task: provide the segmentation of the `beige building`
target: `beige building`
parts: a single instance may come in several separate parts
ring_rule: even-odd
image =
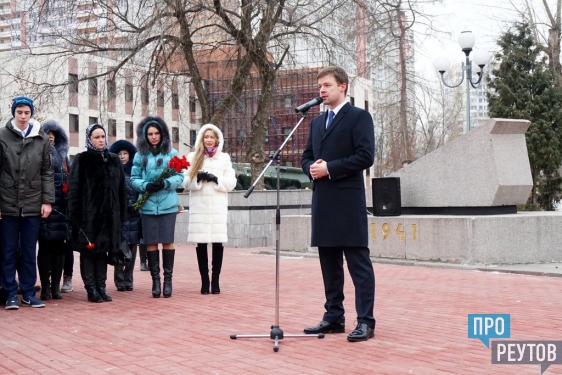
[[[156,115],[162,117],[167,123],[170,129],[174,148],[182,154],[186,154],[190,151],[188,145],[195,140],[195,132],[192,125],[197,117],[195,101],[190,99],[190,86],[189,79],[181,75],[162,74],[153,87],[146,79],[146,72],[140,67],[130,64],[119,70],[117,74],[104,74],[113,70],[117,62],[112,59],[88,55],[77,55],[73,57],[60,57],[53,59],[38,55],[32,56],[14,51],[0,52],[0,63],[3,67],[3,72],[0,76],[0,120],[3,124],[11,118],[10,107],[11,99],[17,95],[25,95],[31,97],[35,102],[36,107],[35,118],[40,121],[48,119],[56,119],[68,131],[70,142],[70,156],[83,151],[85,146],[85,129],[89,124],[100,123],[106,128],[110,143],[122,138],[134,143],[136,124],[146,115]],[[44,49],[35,53],[44,54],[50,50]]]

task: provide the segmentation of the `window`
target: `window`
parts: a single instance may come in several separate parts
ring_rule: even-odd
[[[355,101],[354,97],[350,97],[350,104],[354,106],[355,105]]]
[[[190,111],[192,112],[196,112],[196,101],[194,97],[190,97],[189,102],[190,100]]]
[[[149,103],[149,89],[146,87],[142,87],[141,90],[141,100],[142,104],[148,105]]]
[[[114,119],[109,119],[108,122],[108,136],[112,137],[116,137],[116,120]]]
[[[236,108],[238,112],[244,112],[245,108],[245,103],[241,100],[238,99],[237,102]]]
[[[89,125],[98,124],[98,118],[96,117],[89,117]]]
[[[125,87],[125,101],[130,102],[134,101],[133,100],[133,86],[129,84],[126,84]]]
[[[292,99],[290,95],[285,95],[283,99],[283,106],[286,108],[291,108],[292,106]]]
[[[69,92],[72,93],[78,93],[78,75],[74,74],[69,74],[68,77]]]
[[[97,96],[98,92],[98,87],[97,78],[92,78],[88,79],[88,92],[90,96]]]
[[[365,100],[364,105],[365,107],[363,108],[367,111],[369,111],[369,104],[368,100]]]
[[[178,93],[172,93],[172,98],[171,96],[172,104],[172,109],[179,109],[179,97]]]
[[[134,130],[133,122],[129,121],[126,121],[125,124],[125,137],[128,138],[133,138]]]
[[[172,142],[174,143],[178,143],[179,141],[179,128],[177,127],[172,127]]]
[[[160,90],[158,90],[157,93],[157,106],[160,107],[164,107],[164,92]]]
[[[237,138],[238,144],[242,145],[245,144],[247,138],[247,134],[245,130],[243,129],[238,129],[237,134]]]
[[[113,79],[107,81],[107,94],[109,99],[115,99],[116,97],[116,81]]]
[[[79,116],[74,114],[70,114],[69,117],[69,132],[72,133],[78,133],[79,131]]]
[[[189,145],[193,147],[195,146],[196,137],[197,135],[197,131],[193,129],[190,129],[190,132]]]
[[[288,135],[291,133],[292,129],[291,127],[286,127],[282,128],[282,129],[284,137],[284,140],[287,139]]]

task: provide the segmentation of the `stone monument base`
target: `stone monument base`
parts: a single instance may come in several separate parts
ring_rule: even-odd
[[[562,262],[562,212],[521,212],[516,214],[476,216],[414,215],[406,215],[391,217],[368,217],[370,231],[369,242],[372,257],[394,259],[444,262],[473,265],[508,264]],[[310,248],[310,215],[296,215],[281,217],[280,249],[286,251],[317,252],[316,248]],[[274,239],[275,225],[272,225]]]

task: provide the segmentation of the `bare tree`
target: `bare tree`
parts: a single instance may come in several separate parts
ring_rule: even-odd
[[[255,88],[260,94],[251,119],[251,141],[246,154],[254,176],[261,170],[265,159],[264,143],[276,74],[282,68],[299,64],[305,48],[309,67],[318,67],[329,64],[357,67],[351,70],[352,76],[367,78],[376,64],[386,64],[398,55],[399,65],[388,66],[396,73],[395,84],[384,92],[386,109],[375,105],[370,110],[379,111],[387,129],[392,128],[392,135],[385,144],[393,147],[391,165],[403,158],[411,157],[416,148],[413,83],[410,34],[413,22],[431,22],[418,8],[435,0],[353,1],[337,0],[162,0],[94,0],[78,2],[70,0],[43,0],[34,2],[29,10],[29,29],[44,37],[38,45],[54,47],[57,51],[36,49],[31,42],[27,48],[31,54],[47,58],[77,56],[104,56],[115,60],[115,65],[107,71],[81,76],[80,80],[118,74],[125,67],[133,66],[144,73],[143,81],[155,85],[160,75],[172,73],[188,77],[201,109],[201,121],[222,124],[245,91],[251,76],[259,75],[259,87]],[[211,95],[208,84],[212,78],[221,78],[221,97]],[[51,14],[61,9],[69,20],[66,25],[54,24]],[[43,87],[55,88],[68,82],[43,82]],[[356,25],[350,21],[352,13],[365,22]],[[368,56],[362,60],[357,54]]]
[[[463,95],[461,90],[449,90],[444,85],[439,84],[437,88],[429,85],[430,80],[422,80],[418,86],[416,98],[416,113],[418,121],[417,131],[418,143],[417,155],[422,156],[438,148],[462,134],[464,121],[463,112],[465,104]]]
[[[418,148],[417,144],[421,139],[416,136],[417,117],[416,112],[416,89],[419,79],[416,75],[414,67],[414,40],[425,37],[436,31],[432,23],[432,17],[424,11],[424,7],[439,2],[431,0],[394,0],[367,2],[366,11],[368,22],[368,29],[375,30],[370,45],[375,47],[369,53],[367,68],[374,78],[376,102],[374,106],[378,138],[376,175],[383,176],[399,168],[402,160],[413,158]],[[425,32],[415,36],[413,29],[414,25],[424,26],[417,28]]]
[[[252,140],[246,156],[252,161],[253,174],[261,170],[264,158],[264,142],[269,109],[272,102],[272,89],[276,74],[289,50],[291,41],[297,34],[310,41],[316,40],[319,46],[335,46],[337,39],[322,29],[323,21],[346,2],[342,0],[335,1],[297,0],[293,1],[227,0],[165,0],[161,2],[153,0],[95,0],[77,3],[71,0],[46,0],[33,3],[28,13],[32,31],[50,38],[42,41],[41,45],[56,48],[55,52],[28,46],[31,54],[45,57],[87,55],[105,56],[116,60],[113,69],[92,75],[81,76],[80,80],[118,74],[124,67],[132,65],[144,69],[147,81],[154,85],[160,74],[173,72],[184,74],[190,78],[201,109],[201,121],[219,124],[226,118],[231,107],[239,100],[251,75],[258,74],[260,79],[260,98],[251,122]],[[209,79],[218,77],[219,73],[225,83],[219,103],[212,102],[207,84]],[[56,27],[53,22],[52,11],[63,9],[74,27]],[[53,87],[64,84],[43,82],[43,87]],[[218,65],[212,60],[219,55],[223,65]],[[275,55],[268,50],[277,48],[283,53]],[[337,54],[332,47],[331,53]]]

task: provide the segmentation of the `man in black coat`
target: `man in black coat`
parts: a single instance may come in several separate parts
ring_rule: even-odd
[[[341,333],[345,331],[343,254],[355,287],[355,302],[357,314],[357,327],[346,337],[350,341],[365,341],[374,336],[375,319],[373,315],[374,303],[374,273],[368,246],[368,226],[363,171],[371,166],[374,160],[374,127],[372,117],[367,111],[354,107],[345,101],[348,84],[348,76],[341,67],[326,67],[319,72],[317,77],[321,96],[324,104],[331,110],[311,120],[309,137],[301,161],[302,169],[313,181],[312,212],[312,235],[311,246],[317,246],[324,283],[326,300],[325,307],[326,311],[321,322],[313,327],[305,328],[304,333]]]

